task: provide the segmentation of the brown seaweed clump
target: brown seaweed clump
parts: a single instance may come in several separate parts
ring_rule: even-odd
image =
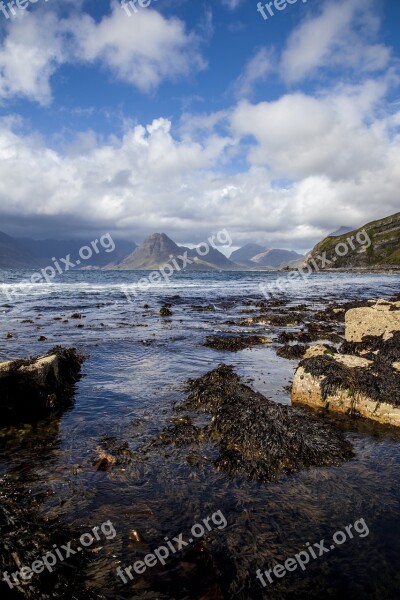
[[[215,350],[235,352],[257,345],[268,344],[272,342],[269,338],[254,335],[250,336],[220,336],[214,335],[212,336],[207,336],[204,346],[209,347]]]
[[[325,355],[302,360],[299,366],[303,367],[305,371],[313,376],[322,378],[320,385],[322,396],[324,400],[333,395],[340,389],[347,390],[350,396],[354,397],[355,407],[358,395],[364,395],[378,402],[387,403],[394,406],[400,406],[400,372],[392,368],[391,364],[377,357],[375,362],[367,367],[349,367],[339,363],[332,357]]]
[[[303,358],[304,354],[307,349],[307,346],[302,344],[289,344],[282,346],[277,349],[277,355],[283,358],[290,359],[294,360]]]
[[[319,417],[310,415],[305,409],[277,404],[241,382],[241,378],[234,372],[232,367],[221,363],[219,367],[199,378],[188,382],[189,395],[186,401],[178,409],[211,414],[211,421],[201,429],[191,430],[188,437],[188,422],[182,418],[183,431],[181,436],[179,425],[169,428],[160,437],[165,443],[179,445],[198,443],[200,439],[213,442],[219,450],[219,454],[214,463],[217,468],[231,475],[244,474],[252,479],[265,482],[275,480],[284,474],[292,473],[305,468],[334,465],[349,459],[353,456],[352,448],[341,432]]]

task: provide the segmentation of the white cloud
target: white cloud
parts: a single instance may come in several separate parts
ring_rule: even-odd
[[[117,2],[112,2],[112,13],[106,16],[98,23],[88,15],[81,15],[69,20],[68,27],[75,40],[76,59],[91,62],[98,61],[112,72],[117,78],[130,84],[145,92],[152,92],[162,81],[185,77],[204,68],[206,64],[198,50],[198,40],[195,35],[186,32],[184,23],[176,18],[165,18],[158,12],[149,8],[139,12],[132,18],[128,18]]]
[[[116,78],[129,84],[146,93],[154,91],[163,81],[188,77],[207,66],[198,48],[199,40],[195,34],[186,32],[184,23],[177,18],[165,18],[158,12],[149,8],[141,11],[131,19],[122,11],[119,2],[113,1],[111,7],[111,13],[97,22],[88,14],[79,12],[63,18],[48,10],[36,10],[30,13],[21,13],[7,24],[6,34],[0,47],[0,99],[6,100],[15,97],[24,97],[46,106],[52,101],[51,77],[61,65],[85,63],[102,65]]]
[[[8,33],[0,49],[0,98],[5,99],[15,96],[28,98],[44,105],[49,104],[52,98],[50,79],[60,64],[64,63],[66,50],[65,44],[57,17],[52,12],[41,14],[23,15],[9,23]]]
[[[315,75],[318,69],[329,67],[339,67],[342,72],[347,68],[358,71],[371,72],[382,70],[387,66],[390,58],[390,49],[381,44],[375,43],[374,39],[377,33],[378,23],[374,15],[371,11],[372,4],[371,0],[333,0],[323,4],[319,14],[306,19],[289,37],[286,48],[282,55],[281,72],[283,78],[290,83],[300,82],[307,77]]]
[[[272,65],[269,54],[265,48],[261,48],[247,63],[243,72],[238,78],[235,83],[235,90],[237,98],[248,98],[252,95],[254,88],[258,82],[265,81],[267,75],[272,69]]]
[[[233,11],[235,10],[242,4],[243,0],[222,0],[222,3],[226,6],[231,10]]]

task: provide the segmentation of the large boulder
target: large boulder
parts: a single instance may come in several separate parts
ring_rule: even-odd
[[[395,331],[400,331],[400,302],[390,302],[383,300],[379,300],[370,307],[358,308],[351,309],[346,312],[345,319],[345,332],[346,340],[350,342],[361,342],[364,336],[383,336],[384,340],[390,338]]]
[[[396,332],[387,341],[381,337],[365,336],[362,342],[344,342],[338,354],[326,355],[321,351],[320,355],[304,359],[296,371],[292,387],[292,403],[306,404],[315,408],[322,408],[335,412],[367,418],[385,424],[400,426],[400,373],[398,369],[400,354],[400,332]]]
[[[22,419],[26,417],[41,416],[52,409],[60,407],[70,398],[73,386],[79,377],[83,357],[74,349],[68,349],[57,347],[45,355],[26,360],[14,360],[0,363],[0,420],[17,417]]]

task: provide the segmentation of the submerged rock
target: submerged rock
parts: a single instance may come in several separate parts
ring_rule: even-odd
[[[60,347],[55,347],[47,355],[26,360],[14,360],[0,363],[0,419],[34,417],[38,417],[52,409],[62,406],[70,397],[74,384],[79,377],[81,366],[84,359],[75,349],[67,349]]]
[[[183,418],[180,426],[178,421],[159,436],[158,443],[180,446],[189,445],[196,445],[203,441],[213,442],[219,450],[219,454],[214,463],[217,468],[232,475],[245,474],[250,478],[261,481],[273,481],[283,474],[292,473],[304,468],[333,465],[349,459],[353,456],[352,448],[341,433],[321,418],[313,416],[301,409],[275,403],[243,383],[232,367],[223,364],[200,378],[188,382],[190,392],[188,399],[177,409],[207,413],[211,416],[211,420],[203,427],[195,426]]]

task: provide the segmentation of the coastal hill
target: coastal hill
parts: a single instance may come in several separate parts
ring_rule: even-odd
[[[305,264],[312,266],[313,259],[321,269],[323,268],[320,257],[325,252],[327,259],[332,262],[326,264],[325,268],[346,269],[368,269],[377,270],[395,268],[400,268],[400,212],[382,219],[371,222],[358,229],[334,237],[330,236],[318,243],[306,258]]]

